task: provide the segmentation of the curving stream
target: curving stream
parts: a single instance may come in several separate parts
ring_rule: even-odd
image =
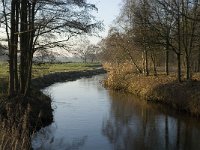
[[[35,150],[179,150],[200,150],[200,121],[182,114],[179,114],[161,106],[152,104],[148,104],[145,102],[132,95],[111,91],[106,89],[101,86],[100,81],[103,79],[105,75],[99,75],[91,78],[85,78],[74,81],[70,81],[63,83],[57,83],[43,90],[46,93],[50,93],[53,99],[54,115],[54,123],[40,130],[40,131],[33,135],[32,140],[32,145]]]

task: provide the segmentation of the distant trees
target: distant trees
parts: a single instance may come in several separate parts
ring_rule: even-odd
[[[74,52],[75,56],[78,56],[76,57],[81,58],[84,63],[88,62],[87,61],[87,56],[89,52],[88,48],[89,44],[89,40],[85,38],[81,38],[79,42],[78,42],[74,48]]]
[[[4,37],[5,41],[8,41],[9,53],[9,96],[22,95],[24,98],[29,92],[31,82],[32,66],[33,55],[37,49],[46,49],[56,47],[60,47],[65,49],[65,42],[69,40],[73,36],[84,33],[91,32],[95,28],[100,28],[100,23],[94,20],[89,11],[97,8],[94,5],[86,3],[86,0],[55,0],[57,1],[41,0],[1,0],[1,7],[3,14],[3,19],[1,21],[6,32],[7,38]]]
[[[97,61],[97,57],[99,49],[98,48],[98,47],[90,43],[90,41],[85,37],[81,37],[77,44],[75,44],[77,45],[73,47],[73,51],[75,51],[73,53],[85,63],[86,63],[90,61],[91,62]]]
[[[99,56],[97,55],[101,52],[100,51],[99,47],[93,44],[90,44],[87,49],[88,49],[89,53],[88,51],[88,59],[89,59],[91,63],[98,61],[99,57],[98,59]]]
[[[38,63],[43,63],[48,62],[52,63],[56,61],[56,56],[60,55],[59,54],[55,52],[48,50],[40,50],[42,51],[37,51],[36,53],[35,60],[34,61]]]
[[[134,60],[140,62],[136,68],[142,68],[144,74],[148,76],[149,74],[151,63],[153,67],[154,75],[157,75],[157,66],[159,61],[165,64],[165,71],[168,76],[170,67],[174,67],[175,63],[171,60],[176,56],[177,80],[180,81],[182,80],[182,75],[185,73],[187,81],[191,79],[193,71],[199,71],[199,65],[200,60],[199,56],[199,45],[200,39],[199,35],[200,19],[200,6],[197,0],[183,0],[181,1],[177,0],[173,1],[169,0],[125,0],[123,8],[121,14],[118,18],[118,25],[114,28],[117,28],[120,36],[117,37],[116,38],[116,33],[113,33],[104,40],[106,44],[105,52],[110,54],[112,51],[112,55],[115,56],[115,61],[123,60],[127,60],[128,58],[123,56],[126,52],[122,50],[121,43],[123,43],[133,56],[138,56],[134,58]],[[130,48],[127,43],[121,37],[122,35],[128,37],[132,37],[128,40],[131,44]],[[118,42],[117,41],[114,48],[110,48],[112,41],[117,38]],[[116,53],[116,47],[120,48],[121,52]],[[129,61],[132,62],[133,58],[129,57]],[[140,51],[140,56],[136,52]],[[107,61],[110,61],[109,57]]]

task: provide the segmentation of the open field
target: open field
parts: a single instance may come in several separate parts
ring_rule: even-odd
[[[38,77],[42,77],[44,75],[51,74],[49,73],[62,72],[77,71],[86,70],[90,70],[101,66],[100,64],[96,63],[90,64],[92,63],[63,63],[61,64],[48,64],[34,65],[33,68],[33,78]]]
[[[95,68],[102,66],[101,65],[97,63],[67,63],[55,64],[45,63],[47,64],[33,65],[33,70],[32,72],[33,78],[38,77],[40,77],[47,74],[57,72],[67,72],[72,71],[89,70]],[[6,63],[0,63],[0,78],[7,78],[8,76],[8,64]]]
[[[43,76],[45,75],[57,72],[65,72],[76,71],[87,70],[91,70],[97,68],[101,66],[101,64],[97,63],[59,63],[55,64],[45,63],[47,64],[33,65],[32,78],[44,77]],[[6,83],[8,80],[8,64],[6,63],[0,63],[0,94],[4,93],[6,89]]]

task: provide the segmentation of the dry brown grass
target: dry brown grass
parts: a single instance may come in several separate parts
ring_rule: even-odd
[[[193,80],[191,81],[184,81],[181,83],[176,82],[176,78],[175,74],[172,74],[168,76],[163,73],[159,73],[158,76],[155,76],[151,75],[147,77],[143,75],[134,73],[133,68],[127,67],[126,69],[126,64],[122,64],[118,66],[113,67],[111,64],[105,64],[104,67],[109,71],[107,79],[105,81],[105,85],[110,88],[117,90],[123,90],[134,94],[146,100],[151,101],[155,101],[161,103],[163,103],[169,105],[178,110],[181,110],[186,111],[196,116],[200,116],[200,74],[194,74],[193,76]]]
[[[51,99],[47,96],[45,95],[41,92],[32,90],[32,91],[29,97],[23,99],[19,97],[13,98],[12,99],[5,96],[0,98],[0,111],[1,109],[0,118],[0,150],[27,150],[31,149],[31,134],[33,133],[42,127],[43,127],[52,123],[53,119],[53,111],[51,107]]]
[[[27,106],[27,109],[25,110],[20,106],[22,105],[15,105],[7,104],[6,107],[5,113],[3,117],[1,117],[1,121],[0,125],[1,129],[0,134],[0,149],[3,150],[27,150],[31,149],[31,140],[29,128],[29,122],[30,106]],[[21,114],[23,111],[23,115]]]

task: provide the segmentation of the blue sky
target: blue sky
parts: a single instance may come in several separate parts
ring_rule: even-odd
[[[122,0],[88,0],[89,3],[95,4],[98,9],[98,13],[95,13],[95,15],[99,20],[103,20],[103,21],[105,25],[105,31],[99,34],[104,37],[107,35],[107,34],[109,27],[112,23],[114,19],[118,16],[120,11],[121,5],[120,5]],[[91,41],[95,43],[99,41],[99,38],[91,37]]]

